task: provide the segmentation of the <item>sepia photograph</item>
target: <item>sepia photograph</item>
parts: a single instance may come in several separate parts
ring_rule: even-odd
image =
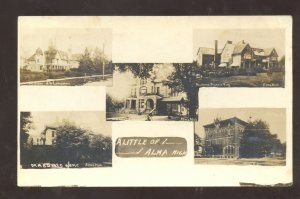
[[[194,58],[197,64],[201,69],[201,79],[200,86],[215,87],[284,87],[285,77],[285,29],[216,29],[212,30],[202,29],[198,29],[194,31]]]
[[[286,110],[282,108],[228,108],[224,109],[220,108],[208,108],[199,110],[199,122],[195,122],[194,139],[195,164],[244,165],[280,166],[284,166],[286,163]]]
[[[105,116],[104,112],[90,111],[73,111],[69,112],[20,112],[20,163],[23,169],[39,169],[62,168],[77,168],[100,167],[112,167],[112,151],[111,128],[110,123],[105,121]]]
[[[67,86],[82,86],[80,85],[91,86],[95,85],[110,86],[112,83],[112,75],[113,67],[111,59],[112,37],[111,29],[71,28],[41,28],[23,27],[20,23],[21,28],[19,32],[19,59],[20,81],[20,85],[44,85]]]
[[[199,88],[197,84],[196,73],[197,67],[193,64],[179,64],[175,63],[167,64],[145,63],[139,64],[115,64],[115,69],[113,73],[113,86],[107,88],[106,99],[106,120],[108,121],[139,120],[140,121],[193,121],[197,120],[198,96],[198,92]]]

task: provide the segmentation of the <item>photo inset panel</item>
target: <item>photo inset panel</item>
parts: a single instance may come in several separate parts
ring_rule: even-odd
[[[199,109],[199,122],[195,122],[194,144],[195,160],[195,164],[239,165],[251,165],[274,166],[282,166],[286,165],[286,109],[282,108],[228,108],[224,109],[220,108]]]
[[[197,64],[201,69],[201,80],[198,84],[202,87],[285,87],[285,29],[200,29],[196,29],[194,32],[194,58]]]
[[[96,85],[109,86],[112,84],[112,75],[113,67],[111,59],[112,37],[112,33],[111,29],[91,28],[42,28],[38,26],[27,27],[21,23],[19,25],[19,59],[20,81],[20,85],[44,85],[67,86],[77,86],[81,85],[90,86]]]
[[[39,169],[62,168],[78,168],[101,167],[112,167],[112,151],[111,128],[110,123],[105,121],[105,116],[104,112],[94,111],[73,111],[69,112],[65,111],[66,112],[20,112],[20,164],[23,169]]]
[[[143,63],[139,64],[115,64],[115,69],[113,73],[113,86],[107,88],[106,105],[106,120],[111,121],[135,120],[146,121],[197,121],[198,119],[197,111],[198,105],[198,95],[199,87],[197,81],[200,68],[193,63],[174,63],[166,64]]]

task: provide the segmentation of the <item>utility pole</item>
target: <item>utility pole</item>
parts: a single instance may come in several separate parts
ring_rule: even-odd
[[[102,78],[104,81],[104,76],[105,74],[104,75],[105,71],[105,65],[104,56],[105,58],[104,54],[105,56],[104,51],[104,42],[103,44],[103,55],[102,60],[103,64],[102,71]]]

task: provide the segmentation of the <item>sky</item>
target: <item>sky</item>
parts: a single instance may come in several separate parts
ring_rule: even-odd
[[[103,43],[104,45],[104,51],[107,57],[111,60],[112,44],[112,34],[111,29],[107,29],[75,28],[74,29],[68,28],[60,28],[62,29],[54,28],[22,28],[19,33],[20,49],[20,55],[24,57],[28,57],[34,54],[37,48],[41,48],[43,51],[48,49],[51,39],[56,45],[57,49],[62,50],[68,52],[68,49],[72,49],[72,53],[83,53],[86,47],[93,49],[97,47],[103,50]]]
[[[84,129],[90,130],[95,134],[101,134],[107,136],[111,136],[111,124],[110,122],[106,122],[105,116],[105,112],[103,111],[71,111],[67,112],[32,112],[33,124],[35,128],[34,130],[30,132],[31,136],[36,137],[34,136],[39,136],[41,132],[45,129],[45,126],[50,125],[57,125],[62,124],[63,121],[66,120]]]
[[[195,123],[195,131],[201,138],[205,137],[203,125],[209,124],[213,122],[215,118],[220,117],[222,120],[227,119],[234,117],[237,117],[247,122],[249,121],[249,117],[252,116],[251,121],[255,121],[257,119],[261,119],[269,124],[271,134],[277,134],[282,143],[286,141],[286,114],[285,109],[281,108],[242,108],[244,109],[238,108],[226,108],[222,109],[216,108],[211,108],[203,109],[205,108],[199,110],[199,121]]]
[[[235,29],[237,30],[231,29],[213,29],[208,30],[206,29],[198,29],[194,31],[194,60],[199,47],[203,47],[214,48],[215,40],[218,40],[218,49],[222,49],[228,40],[233,42],[234,44],[242,40],[243,40],[247,43],[249,43],[251,47],[262,48],[275,48],[278,54],[279,58],[284,55],[285,47],[285,29]]]

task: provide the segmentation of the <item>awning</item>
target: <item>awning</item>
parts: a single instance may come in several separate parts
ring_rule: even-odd
[[[226,67],[228,65],[226,63],[222,63],[217,67]]]
[[[172,97],[164,98],[163,97],[162,102],[180,102],[180,103],[185,101],[185,99],[183,97],[179,96],[175,97]]]

